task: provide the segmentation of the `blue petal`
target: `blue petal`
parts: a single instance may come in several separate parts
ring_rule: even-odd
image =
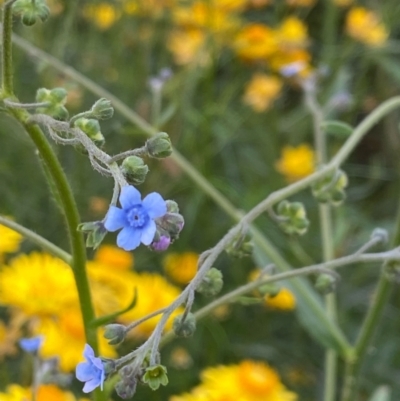
[[[83,356],[88,360],[90,358],[95,356],[93,348],[88,344],[85,344],[84,350],[83,352]]]
[[[88,393],[92,391],[97,387],[102,384],[101,380],[98,378],[93,378],[93,379],[86,382],[84,386],[82,391],[85,393]]]
[[[145,246],[150,245],[154,238],[156,231],[156,225],[154,221],[152,220],[150,220],[146,226],[142,229],[141,237],[141,241]]]
[[[107,230],[112,232],[122,228],[128,224],[124,210],[114,206],[110,206],[110,208],[106,216],[105,223],[104,221],[104,226]]]
[[[159,193],[154,192],[149,194],[144,198],[143,202],[143,206],[146,210],[150,218],[154,219],[157,218],[161,217],[165,215],[167,211],[167,208],[166,203]]]
[[[141,204],[141,195],[140,193],[135,187],[131,186],[126,186],[122,187],[121,192],[119,199],[121,205],[123,209],[128,209],[135,205]]]
[[[128,251],[132,250],[136,248],[140,245],[140,241],[141,235],[142,230],[133,228],[134,227],[124,227],[118,235],[117,238],[117,245],[127,251]]]
[[[86,362],[82,362],[77,365],[76,370],[76,375],[77,379],[83,382],[90,380],[94,377],[95,377],[95,373],[93,369],[93,366]]]

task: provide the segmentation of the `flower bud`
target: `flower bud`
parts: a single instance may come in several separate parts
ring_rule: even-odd
[[[396,260],[388,260],[384,262],[383,266],[383,270],[388,280],[395,283],[400,283],[400,262]]]
[[[170,246],[171,242],[171,238],[167,235],[159,235],[158,238],[151,243],[150,248],[155,251],[160,252],[165,251]]]
[[[179,208],[178,203],[172,200],[166,200],[167,212],[170,213],[179,213]]]
[[[290,234],[297,234],[301,235],[305,233],[309,225],[309,221],[306,216],[306,211],[303,204],[298,202],[294,202],[292,203],[286,200],[280,202],[277,208],[278,214],[278,221],[279,225],[285,233]]]
[[[274,297],[278,295],[280,291],[280,289],[277,285],[273,283],[268,283],[270,284],[264,284],[257,288],[258,292],[263,296],[265,296],[267,295],[271,297]]]
[[[137,156],[130,156],[125,158],[121,166],[121,170],[129,184],[135,185],[140,185],[145,181],[147,174],[149,170],[148,166],[144,163],[143,159]]]
[[[82,131],[93,141],[96,146],[101,147],[103,146],[105,141],[104,137],[101,132],[100,125],[98,121],[94,119],[80,118],[74,122],[75,127],[79,128]]]
[[[49,106],[41,107],[37,108],[37,112],[53,116],[55,118],[63,121],[67,119],[69,114],[67,109],[64,106],[66,102],[67,98],[67,92],[64,88],[58,87],[51,90],[45,88],[41,88],[37,90],[36,97],[36,102],[40,103],[47,102]]]
[[[86,234],[87,234],[86,247],[90,247],[96,249],[100,245],[104,238],[107,232],[102,221],[97,221],[93,222],[89,222],[78,224],[77,230]]]
[[[339,206],[344,200],[346,196],[344,190],[348,183],[348,179],[346,174],[341,170],[337,170],[318,181],[314,184],[312,188],[312,192],[315,198],[321,203],[329,203],[335,206]]]
[[[23,24],[27,26],[31,26],[35,24],[38,18],[44,23],[50,15],[50,11],[46,4],[44,0],[37,0],[34,2],[31,0],[17,0],[13,6],[13,13],[16,15],[21,16],[21,20]]]
[[[387,230],[380,228],[375,228],[370,236],[371,240],[376,238],[377,239],[378,239],[380,244],[384,245],[388,243],[389,239],[389,235]]]
[[[254,247],[251,241],[251,237],[249,234],[243,235],[245,234],[239,234],[226,246],[225,251],[232,257],[237,258],[241,258],[251,256],[253,252]]]
[[[325,295],[335,291],[337,286],[337,280],[333,275],[324,273],[319,275],[316,281],[315,286],[315,287],[320,293]]]
[[[186,316],[183,314],[176,316],[173,322],[173,330],[175,334],[179,337],[189,337],[193,335],[196,329],[196,321],[195,317],[192,313],[188,313]]]
[[[123,399],[129,399],[133,397],[136,391],[137,383],[137,379],[133,377],[130,381],[120,380],[115,386],[115,390],[119,397]]]
[[[150,157],[157,158],[165,158],[171,155],[172,151],[171,141],[167,133],[163,132],[159,132],[150,139],[146,141],[146,145],[147,151]]]
[[[109,340],[108,343],[112,345],[115,345],[120,343],[124,341],[126,335],[126,331],[125,326],[124,326],[120,324],[109,324],[105,326],[104,337],[105,338]]]
[[[105,98],[102,98],[95,102],[90,111],[91,111],[92,118],[93,117],[99,120],[104,120],[112,118],[114,113],[114,109],[111,104],[109,100]]]
[[[151,389],[153,390],[157,390],[160,386],[161,385],[166,386],[168,383],[167,370],[165,366],[161,365],[154,365],[152,366],[147,368],[143,377],[143,382],[148,384]]]
[[[217,295],[221,290],[223,286],[223,277],[221,271],[213,267],[206,273],[206,274],[199,286],[195,290],[207,297],[211,297]]]
[[[184,219],[182,215],[178,213],[169,213],[167,212],[164,216],[156,220],[156,224],[160,230],[166,232],[170,238],[172,242],[179,238],[179,234],[184,226]]]

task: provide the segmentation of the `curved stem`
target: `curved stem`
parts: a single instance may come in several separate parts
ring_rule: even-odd
[[[40,247],[67,263],[68,265],[72,265],[72,259],[71,255],[66,252],[38,234],[19,224],[0,215],[0,224],[12,229],[38,245]]]
[[[62,205],[70,242],[72,257],[72,265],[75,281],[77,287],[87,343],[90,344],[97,354],[98,350],[98,344],[96,330],[91,327],[90,323],[95,317],[86,270],[86,250],[83,238],[83,234],[77,231],[80,220],[77,208],[70,186],[63,170],[50,145],[39,127],[28,123],[30,114],[23,110],[14,109],[10,111],[15,117],[24,127],[31,138],[47,166],[59,195]]]

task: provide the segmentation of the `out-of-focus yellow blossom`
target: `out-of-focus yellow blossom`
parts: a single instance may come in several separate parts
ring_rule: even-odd
[[[246,360],[237,365],[220,366],[209,368],[203,371],[201,375],[202,382],[189,393],[178,396],[171,397],[169,401],[234,401],[238,400],[253,401],[260,401],[264,400],[275,401],[297,401],[297,395],[286,388],[281,381],[276,371],[264,363],[254,361]]]
[[[316,0],[286,0],[286,2],[289,6],[296,7],[310,7],[315,5],[316,4]]]
[[[81,314],[80,310],[78,308],[67,311],[55,318],[43,319],[35,324],[32,331],[37,335],[43,335],[44,341],[39,351],[40,355],[44,358],[58,357],[60,369],[65,372],[73,371],[78,363],[83,361],[83,350],[86,342]],[[103,331],[99,330],[99,344],[100,354],[105,357],[115,357],[117,352],[108,344],[106,339],[101,335]]]
[[[333,0],[334,4],[340,7],[347,7],[353,4],[354,2],[354,0]]]
[[[262,60],[270,56],[277,51],[278,47],[276,33],[270,28],[262,24],[249,24],[240,31],[235,39],[233,46],[239,57],[247,61]]]
[[[76,401],[75,396],[71,392],[62,390],[56,386],[52,384],[42,384],[37,388],[36,401]],[[0,401],[17,401],[32,400],[32,392],[30,388],[25,388],[17,384],[14,384],[7,386],[6,391],[0,393]],[[79,400],[84,401],[84,399]]]
[[[47,5],[48,5],[50,9],[51,15],[57,15],[61,14],[64,10],[64,6],[60,0],[47,0]]]
[[[199,65],[204,65],[208,63],[209,59],[208,53],[204,47],[205,39],[205,35],[203,31],[199,29],[188,29],[186,30],[176,30],[171,33],[168,38],[167,45],[168,48],[171,52],[174,58],[175,63],[179,65],[184,65],[191,64],[195,62]]]
[[[197,266],[199,254],[192,252],[186,252],[184,253],[170,253],[164,258],[163,265],[164,270],[169,277],[173,279],[176,283],[183,284],[188,284],[195,275],[197,271]]]
[[[255,74],[247,85],[245,89],[245,93],[243,97],[243,102],[252,107],[256,112],[262,112],[268,109],[280,93],[282,86],[282,81],[277,77],[269,75],[263,74]]]
[[[16,252],[19,248],[20,244],[22,240],[22,235],[15,231],[3,225],[0,225],[0,264],[3,259],[3,254]]]
[[[191,366],[193,365],[193,360],[190,354],[185,348],[181,347],[176,347],[171,351],[170,358],[170,364],[176,369],[187,369]]]
[[[95,261],[108,266],[111,268],[114,268],[118,270],[129,270],[133,266],[134,258],[132,253],[122,250],[122,249],[112,245],[102,245],[97,251],[94,259]]]
[[[286,288],[282,288],[276,296],[266,295],[264,299],[266,305],[271,308],[284,311],[287,310],[293,310],[296,306],[296,298],[290,290]]]
[[[300,63],[305,66],[303,68],[299,73],[299,76],[303,78],[308,76],[312,70],[311,65],[310,67],[311,56],[306,50],[302,49],[293,49],[291,50],[281,50],[275,53],[269,60],[269,65],[272,70],[280,73],[285,66],[292,65],[295,63]]]
[[[115,22],[119,19],[120,15],[119,11],[113,4],[105,2],[95,4],[90,4],[86,5],[83,9],[83,13],[86,18],[92,21],[102,30],[106,30],[113,26]]]
[[[299,48],[303,47],[307,45],[308,38],[307,27],[301,20],[296,17],[291,16],[285,19],[276,32],[276,36],[278,41],[278,45],[281,50],[287,50]]]
[[[17,352],[16,342],[21,338],[21,329],[22,323],[21,319],[17,319],[13,318],[6,326],[4,322],[0,321],[0,361],[6,356],[13,355]]]
[[[187,28],[204,29],[209,32],[221,34],[226,34],[237,28],[238,22],[232,15],[222,8],[222,3],[220,7],[214,3],[219,3],[218,1],[212,3],[200,1],[196,1],[188,7],[179,7],[173,10],[173,19],[176,24],[181,27]],[[225,0],[225,7],[229,3]]]
[[[273,0],[248,0],[248,7],[259,8],[265,7],[266,6],[272,4]]]
[[[51,316],[56,315],[67,308],[76,305],[78,300],[72,270],[64,261],[47,254],[35,252],[28,255],[21,255],[11,260],[8,266],[4,266],[0,273],[0,304],[14,308],[16,308],[29,317]]]
[[[294,182],[307,176],[314,172],[315,168],[315,155],[313,149],[307,144],[302,144],[296,147],[286,146],[282,149],[281,157],[275,165],[277,171],[284,175],[288,182]]]
[[[136,275],[135,284],[137,291],[137,302],[134,308],[128,312],[122,315],[118,319],[124,323],[130,323],[144,317],[149,314],[155,311],[169,306],[180,294],[180,290],[166,281],[163,277],[158,274],[148,273],[141,273]],[[161,315],[158,315],[142,323],[132,330],[133,334],[139,336],[148,336],[154,329],[159,320]],[[182,313],[184,309],[180,308],[174,312],[168,321],[166,327],[169,330],[172,326],[172,322],[176,315]]]
[[[380,20],[377,14],[372,11],[362,7],[356,7],[349,10],[346,19],[346,32],[354,39],[371,46],[379,46],[385,43],[388,37],[388,33],[385,26]]]
[[[127,0],[123,2],[123,10],[126,14],[131,15],[136,15],[158,17],[162,16],[165,11],[169,9],[175,4],[175,0]]]
[[[241,11],[246,7],[248,0],[214,0],[213,3],[217,8],[226,12],[237,12]]]

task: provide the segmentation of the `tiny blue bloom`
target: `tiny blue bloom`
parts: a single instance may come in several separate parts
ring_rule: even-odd
[[[117,238],[117,245],[127,251],[135,249],[142,243],[149,246],[152,242],[156,233],[156,224],[154,219],[164,216],[167,211],[166,203],[159,193],[153,192],[146,196],[142,202],[140,193],[134,186],[126,186],[122,188],[119,200],[122,208],[111,206],[105,219],[104,226],[109,231],[115,231],[122,229]]]
[[[20,347],[25,351],[27,352],[34,353],[38,351],[42,344],[44,339],[43,336],[35,336],[37,337],[27,338],[22,338],[19,342]]]
[[[100,386],[101,390],[103,390],[103,385],[105,378],[105,370],[104,365],[100,357],[95,357],[94,352],[90,345],[86,344],[84,350],[83,354],[87,361],[79,363],[76,368],[76,375],[77,379],[85,383],[83,388],[83,392],[86,393],[93,391],[96,387]]]

